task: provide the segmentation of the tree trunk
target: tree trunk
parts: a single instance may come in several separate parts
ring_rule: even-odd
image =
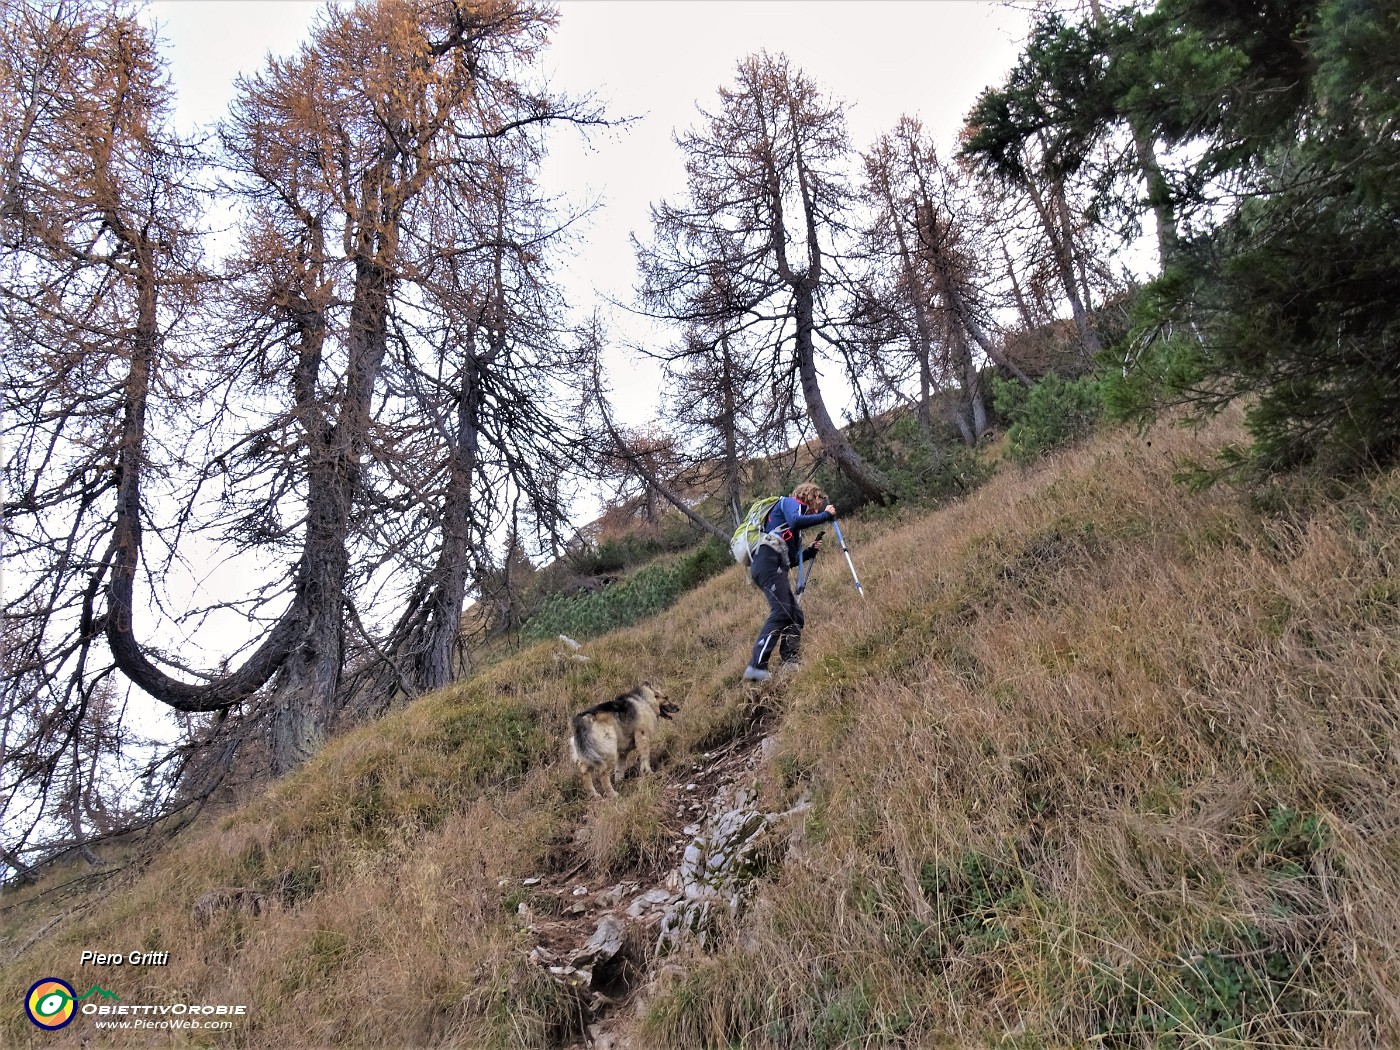
[[[119,231],[135,249],[138,286],[137,317],[127,375],[124,384],[124,408],[116,474],[116,516],[110,551],[111,566],[105,632],[109,648],[118,667],[139,688],[166,705],[185,712],[205,712],[225,709],[249,696],[270,679],[293,644],[299,625],[300,612],[294,602],[261,644],[238,669],[210,681],[193,685],[168,676],[150,660],[135,634],[134,583],[140,561],[142,541],[142,512],[141,489],[145,466],[146,419],[151,380],[156,367],[160,337],[157,312],[158,288],[152,246],[123,227]]]
[[[931,442],[933,438],[931,412],[931,403],[933,392],[933,379],[928,353],[921,353],[919,358],[920,374],[920,390],[919,399],[916,411],[917,422],[921,433],[926,440]]]
[[[1056,273],[1070,306],[1073,320],[1084,352],[1091,357],[1100,349],[1096,332],[1092,328],[1076,275],[1072,233],[1067,205],[1064,199],[1062,183],[1056,179],[1051,181],[1044,192],[1032,176],[1024,178],[1024,185],[1040,221],[1040,226],[1050,247]]]
[[[37,884],[39,877],[37,871],[23,863],[17,854],[5,847],[0,846],[0,860],[12,869],[14,873],[11,877],[12,881],[24,885],[32,885]]]
[[[967,444],[975,446],[987,429],[987,416],[982,387],[981,375],[970,352],[964,355],[963,400],[968,414],[972,440]]]
[[[1023,331],[1029,331],[1034,327],[1036,322],[1032,311],[1016,274],[1015,265],[1010,255],[1004,237],[1000,239],[1007,275],[1011,285]]]
[[[1151,137],[1134,126],[1132,130],[1136,153],[1146,181],[1147,200],[1153,211],[1156,223],[1159,254],[1159,272],[1163,269],[1177,251],[1179,239],[1170,187],[1157,160]]]
[[[741,523],[742,470],[737,444],[737,408],[728,333],[723,333],[720,339],[722,353],[723,383],[723,409],[722,424],[723,430],[725,490],[735,529]]]
[[[413,677],[415,686],[424,691],[442,688],[452,681],[456,673],[454,658],[461,634],[461,619],[466,593],[471,547],[472,493],[478,457],[481,409],[481,391],[478,361],[469,354],[464,364],[464,378],[458,410],[456,443],[443,513],[443,540],[438,560],[432,571],[425,623],[422,628],[422,650]]]
[[[773,241],[779,275],[792,290],[795,319],[795,347],[800,380],[807,411],[825,451],[831,454],[839,469],[873,500],[883,502],[894,496],[894,485],[881,471],[865,462],[830,418],[821,393],[815,364],[814,331],[814,292],[822,275],[822,258],[817,229],[817,211],[793,102],[789,98],[788,111],[795,147],[794,164],[803,210],[803,228],[807,249],[807,267],[800,275],[791,269],[786,256],[786,231],[783,223],[782,200],[774,182],[771,194]]]
[[[1027,178],[1026,185],[1050,245],[1055,268],[1070,305],[1073,319],[1084,353],[1091,357],[1099,352],[1101,347],[1079,287],[1079,281],[1076,275],[1072,232],[1067,205],[1064,199],[1062,185],[1057,182],[1050,184],[1048,196],[1040,191],[1033,180]]]
[[[1153,210],[1157,228],[1160,272],[1175,253],[1179,242],[1170,188],[1158,163],[1151,135],[1135,120],[1129,120],[1130,128],[1138,161],[1146,183],[1148,204]],[[1106,19],[1100,0],[1090,0],[1090,9],[1096,25],[1102,25]]]
[[[295,647],[278,674],[273,691],[271,725],[272,771],[276,776],[291,771],[316,752],[328,733],[343,655],[344,589],[348,566],[344,534],[350,506],[349,479],[343,475],[343,457],[335,454],[333,447],[335,427],[313,435],[308,476],[308,517],[305,550],[298,566],[295,603],[305,611],[304,623]]]
[[[344,625],[349,558],[346,539],[362,472],[360,462],[371,417],[373,395],[386,349],[389,279],[384,269],[376,260],[363,256],[356,260],[354,294],[346,339],[347,359],[345,385],[335,421],[308,433],[307,547],[298,567],[296,603],[305,611],[304,627],[294,649],[278,675],[272,701],[271,743],[273,772],[276,776],[294,769],[313,754],[324,741],[337,712],[337,696],[344,649]]]
[[[932,429],[930,407],[933,383],[931,358],[933,343],[932,325],[928,313],[924,286],[919,277],[906,231],[900,216],[900,207],[886,177],[881,186],[889,211],[899,253],[901,268],[909,294],[916,332],[916,357],[919,365],[920,395],[916,413],[918,425],[926,440],[932,440]],[[921,173],[919,173],[920,190],[925,198],[924,205],[927,222],[932,223],[932,215]],[[914,170],[918,172],[917,159],[912,157]]]
[[[794,290],[796,356],[801,384],[808,414],[826,452],[830,453],[840,469],[872,500],[883,502],[893,494],[893,484],[883,473],[863,460],[832,420],[824,403],[817,376],[813,341],[814,313],[812,289],[803,281]]]

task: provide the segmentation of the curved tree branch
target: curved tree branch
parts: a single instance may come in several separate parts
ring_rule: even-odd
[[[701,529],[727,542],[731,535],[695,512],[681,496],[660,479],[658,475],[648,467],[641,458],[631,451],[611,420],[602,390],[598,363],[595,356],[592,368],[592,392],[606,430],[613,443],[613,451],[628,462],[646,482]]]

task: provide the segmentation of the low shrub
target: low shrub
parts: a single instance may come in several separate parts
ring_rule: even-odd
[[[991,377],[995,410],[1011,423],[1007,433],[1009,458],[1023,466],[1048,452],[1086,436],[1101,416],[1103,404],[1099,380],[1091,375],[1073,380],[1065,380],[1052,373],[1029,389],[1014,381]]]
[[[640,563],[662,552],[664,548],[660,539],[654,536],[637,533],[618,538],[607,539],[597,544],[579,548],[569,553],[568,560],[574,570],[583,576],[595,576],[616,573]]]
[[[931,435],[923,433],[912,413],[899,417],[890,427],[878,431],[870,425],[853,426],[848,432],[852,445],[866,462],[883,472],[893,484],[897,502],[928,506],[953,497],[963,496],[986,481],[992,472],[976,449],[965,446],[954,428],[947,424],[939,426]],[[843,512],[860,507],[868,497],[831,463],[823,461],[813,478]]]
[[[524,640],[539,640],[563,633],[575,638],[590,637],[635,623],[670,606],[685,592],[732,564],[726,545],[716,538],[711,538],[671,565],[657,564],[645,566],[627,579],[596,593],[568,597],[556,594],[546,600],[540,610],[526,625],[522,633]]]

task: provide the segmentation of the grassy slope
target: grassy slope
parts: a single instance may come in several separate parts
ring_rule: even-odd
[[[839,556],[819,565],[809,597],[805,668],[771,698],[782,712],[762,788],[776,806],[807,788],[815,801],[800,844],[766,878],[734,937],[665,978],[634,1035],[658,1047],[1039,1046],[1299,1045],[1400,1046],[1400,804],[1392,795],[1400,761],[1400,474],[1330,502],[1301,482],[1253,498],[1227,488],[1196,495],[1169,480],[1178,462],[1234,435],[1227,420],[1201,438],[1160,428],[1146,440],[1110,433],[1027,474],[1009,470],[955,508],[846,525],[870,600],[856,597]],[[92,984],[76,967],[81,950],[170,950],[169,967],[101,974],[128,1002],[185,999],[252,1004],[227,1046],[540,1046],[569,1034],[571,1003],[523,957],[531,944],[513,922],[520,891],[497,881],[592,863],[592,880],[656,862],[666,835],[650,788],[630,783],[617,804],[586,806],[560,754],[568,713],[650,675],[686,704],[662,754],[661,770],[740,731],[752,712],[736,682],[763,605],[732,569],[646,624],[589,642],[589,665],[557,661],[546,643],[344,739],[259,801],[185,836],[127,885],[31,946],[0,980],[0,1044],[56,1046],[97,1035],[81,1021],[57,1037],[32,1030],[17,1008],[24,988],[44,974]],[[216,885],[255,885],[283,901],[270,917],[192,926],[190,903]]]

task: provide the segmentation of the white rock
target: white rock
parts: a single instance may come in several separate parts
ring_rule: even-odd
[[[572,961],[575,967],[581,967],[595,962],[608,960],[616,956],[621,949],[625,939],[625,926],[621,919],[613,915],[609,914],[602,917],[595,932],[588,942],[574,957]]]

